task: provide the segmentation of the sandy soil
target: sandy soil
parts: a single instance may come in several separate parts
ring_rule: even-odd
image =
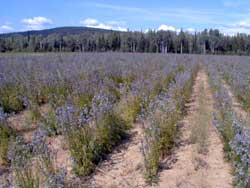
[[[73,167],[69,149],[65,139],[63,136],[58,136],[54,137],[51,137],[47,140],[49,148],[53,151],[53,164],[55,169],[62,169],[66,170],[67,176],[67,178],[71,178],[74,176],[72,171]]]
[[[207,102],[209,112],[212,112],[213,107],[213,103],[212,94],[208,84],[208,80],[207,76],[204,71],[199,71],[193,90],[192,101],[189,105],[189,110],[188,115],[184,119],[181,126],[180,131],[182,134],[179,139],[179,146],[174,152],[171,158],[172,164],[168,161],[167,165],[164,170],[160,173],[159,187],[166,188],[231,188],[232,178],[230,165],[224,161],[223,146],[222,142],[216,129],[212,125],[211,117],[210,120],[209,125],[208,151],[205,155],[203,154],[196,154],[196,148],[195,144],[191,144],[190,139],[190,134],[191,132],[190,127],[195,119],[195,114],[197,111],[198,104],[197,99],[200,93],[199,89],[201,84],[203,83],[206,95],[203,96]]]
[[[11,127],[18,132],[18,133],[23,135],[25,140],[25,141],[30,142],[32,139],[33,132],[37,129],[37,125],[31,121],[31,112],[28,110],[26,110],[16,115],[12,116],[8,118],[8,121]],[[42,106],[41,106],[40,110],[42,114],[46,113],[49,109],[49,105],[44,105]]]
[[[142,130],[139,125],[136,125],[136,128],[133,129],[130,134],[132,136],[127,141],[120,146],[110,155],[109,155],[107,160],[102,162],[100,166],[96,170],[95,174],[93,176],[91,181],[92,187],[101,188],[129,188],[142,187],[146,187],[146,184],[144,180],[143,173],[143,157],[140,150],[142,136]]]

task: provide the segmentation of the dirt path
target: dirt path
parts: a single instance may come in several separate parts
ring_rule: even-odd
[[[11,127],[24,137],[25,141],[30,142],[32,139],[33,132],[37,129],[37,125],[36,124],[32,122],[31,117],[32,116],[30,111],[28,110],[26,110],[16,115],[12,116],[8,118],[8,121]],[[49,108],[49,105],[44,105],[40,107],[40,113],[43,114],[47,112]]]
[[[235,113],[239,116],[243,117],[245,121],[246,120],[249,124],[250,122],[249,113],[248,113],[243,109],[241,104],[239,103],[237,99],[234,95],[230,86],[223,81],[223,83],[222,81],[223,85],[227,91],[229,96],[231,97],[232,101],[232,107]]]
[[[208,84],[208,77],[202,69],[198,74],[193,90],[192,101],[189,105],[190,106],[188,114],[184,119],[180,131],[182,134],[179,141],[179,146],[171,157],[175,159],[172,165],[168,166],[169,169],[162,171],[160,175],[159,187],[166,188],[231,188],[232,178],[230,165],[224,161],[223,146],[222,142],[216,129],[212,126],[211,115],[213,104],[212,94]],[[190,140],[192,124],[197,124],[197,118],[196,114],[202,114],[205,113],[209,114],[208,118],[207,135],[207,152],[202,154],[197,151],[197,144],[192,144]],[[205,101],[205,108],[200,108],[198,99]],[[204,88],[204,94],[201,94],[201,88]],[[206,112],[198,111],[201,109],[206,109]],[[203,123],[197,125],[203,127]]]
[[[141,128],[137,125],[131,132],[131,138],[125,143],[120,146],[109,156],[107,160],[102,163],[97,169],[91,181],[92,186],[96,188],[129,188],[146,187],[143,175],[143,157],[140,150],[142,134]]]
[[[65,171],[68,179],[70,179],[74,177],[73,171],[73,162],[71,158],[69,147],[68,145],[65,137],[61,135],[57,136],[47,138],[48,147],[53,151],[53,162],[54,168],[58,170],[63,168]]]

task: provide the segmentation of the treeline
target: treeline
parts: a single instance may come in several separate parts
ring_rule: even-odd
[[[182,31],[178,32],[166,31],[150,31],[146,33],[142,32],[130,32],[106,31],[95,29],[90,32],[83,29],[82,32],[71,32],[63,33],[57,32],[54,28],[53,31],[45,35],[40,30],[39,33],[29,32],[12,34],[0,35],[0,52],[104,52],[108,51],[131,52],[142,52],[165,53],[175,53],[220,54],[231,54],[246,55],[250,54],[250,35],[243,34],[239,34],[235,36],[225,36],[216,29],[205,30],[201,32],[191,33]]]

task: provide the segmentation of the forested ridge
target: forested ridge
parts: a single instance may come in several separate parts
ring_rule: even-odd
[[[204,31],[192,33],[182,31],[178,32],[168,31],[157,31],[151,30],[147,32],[131,32],[133,31],[123,32],[115,31],[82,27],[63,27],[37,31],[31,31],[15,33],[3,34],[0,35],[0,52],[104,52],[108,51],[131,52],[141,52],[164,53],[181,53],[204,54],[227,54],[246,55],[250,54],[250,35],[244,34],[238,34],[234,36],[225,35],[216,29],[205,29]]]

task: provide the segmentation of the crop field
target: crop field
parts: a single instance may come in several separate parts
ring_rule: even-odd
[[[26,53],[0,55],[0,188],[116,188],[144,188],[149,187],[172,188],[250,188],[250,180],[250,58],[243,56],[228,56],[127,53],[109,53]]]

